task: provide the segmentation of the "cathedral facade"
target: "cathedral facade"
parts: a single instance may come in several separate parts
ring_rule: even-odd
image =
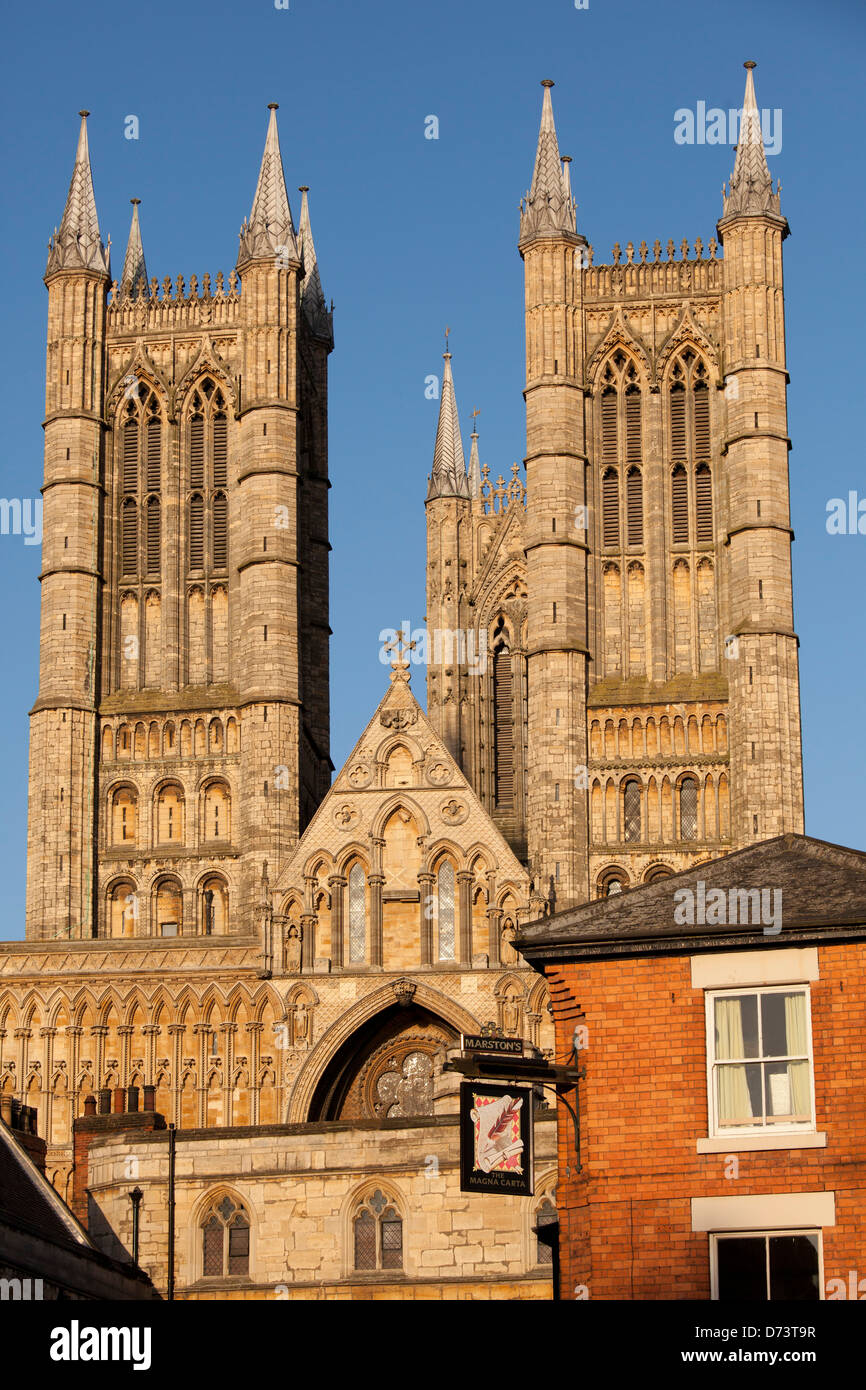
[[[146,1087],[188,1158],[179,1199],[186,1225],[177,1286],[186,1297],[348,1296],[549,1297],[548,1256],[532,1225],[554,1212],[555,1126],[539,1111],[536,1200],[460,1194],[453,1078],[441,1066],[461,1035],[489,1025],[553,1057],[548,990],[511,945],[519,924],[803,826],[796,638],[792,619],[781,247],[787,228],[767,172],[749,71],[741,138],[716,242],[619,249],[602,265],[580,230],[546,86],[535,164],[519,227],[526,286],[527,473],[492,483],[474,435],[466,464],[448,353],[427,500],[427,713],[414,698],[404,643],[395,643],[389,686],[345,766],[331,779],[328,697],[328,359],[334,336],[316,259],[306,188],[294,226],[272,107],[258,183],[233,274],[148,281],[136,203],[121,279],[113,283],[93,194],[85,112],[64,217],[50,244],[40,682],[31,731],[26,940],[0,950],[0,1087],[37,1110],[55,1186],[73,1197],[73,1121],[121,1110]],[[130,1250],[130,1179],[142,1185],[142,1262],[162,1288],[169,1277],[161,1130],[130,1140],[97,1126],[88,1158],[91,1228]]]

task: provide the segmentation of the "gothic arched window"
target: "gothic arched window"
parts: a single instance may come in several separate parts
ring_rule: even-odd
[[[696,534],[698,544],[713,542],[713,522],[712,477],[708,464],[699,464],[695,471]]]
[[[681,840],[695,840],[698,835],[698,783],[693,777],[685,777],[681,782],[679,788],[679,827]]]
[[[186,502],[189,545],[187,567],[189,571],[223,572],[228,566],[228,505],[225,490],[228,483],[228,427],[226,398],[212,378],[206,377],[199,384],[193,396],[187,432],[187,457]]]
[[[249,1275],[250,1233],[250,1221],[246,1210],[242,1204],[225,1195],[211,1204],[206,1210],[200,1222],[202,1246],[202,1276],[206,1278],[218,1278],[244,1276]]]
[[[550,1195],[546,1195],[536,1208],[534,1225],[536,1229],[536,1257],[535,1264],[540,1265],[551,1265],[553,1261],[553,1247],[543,1239],[538,1229],[558,1223],[558,1215],[556,1207]]]
[[[602,481],[602,510],[603,544],[606,548],[619,549],[620,541],[619,494],[619,476],[616,468],[607,468],[604,473]]]
[[[353,1219],[354,1270],[358,1271],[403,1270],[402,1220],[394,1203],[378,1189],[358,1207]]]
[[[637,842],[641,839],[642,829],[641,819],[642,799],[642,790],[640,782],[635,779],[629,779],[625,784],[623,796],[623,839],[629,843]]]
[[[451,961],[455,959],[455,877],[453,865],[447,860],[440,865],[437,875],[436,913],[438,944],[438,959]]]
[[[686,470],[682,464],[678,464],[673,470],[671,475],[672,535],[674,544],[687,544],[689,539],[688,480]]]
[[[497,808],[512,808],[514,804],[514,714],[512,655],[504,633],[498,639],[494,647],[493,664],[494,748],[494,797]]]
[[[348,877],[349,963],[363,962],[366,957],[366,878],[362,864],[356,862],[352,867]]]
[[[642,477],[640,468],[633,466],[628,471],[626,482],[627,518],[627,533],[629,546],[643,546],[643,500]]]

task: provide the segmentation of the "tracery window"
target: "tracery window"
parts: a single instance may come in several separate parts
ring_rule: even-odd
[[[500,618],[494,638],[493,655],[494,771],[494,797],[496,808],[512,808],[514,803],[514,719],[512,655],[503,622]]]
[[[634,361],[620,349],[609,359],[601,379],[600,411],[601,419],[601,464],[602,544],[607,549],[620,551],[622,545],[621,518],[623,507],[620,489],[625,478],[625,512],[628,547],[642,547],[644,542],[642,473],[642,397],[638,372]]]
[[[680,813],[679,817],[680,839],[685,840],[692,840],[697,838],[698,832],[698,783],[693,777],[685,777],[680,784],[679,791]]]
[[[228,566],[228,514],[226,489],[228,481],[227,452],[228,435],[227,404],[223,392],[210,377],[205,377],[194,393],[188,427],[187,460],[187,491],[188,571],[224,573]]]
[[[364,961],[366,956],[366,878],[362,864],[355,862],[348,875],[349,959],[351,963]]]
[[[440,866],[437,876],[436,915],[438,934],[438,959],[452,961],[455,957],[455,875],[453,865],[447,860]]]
[[[558,1223],[558,1215],[556,1207],[550,1196],[545,1196],[536,1209],[534,1225],[538,1228]],[[553,1247],[541,1238],[540,1234],[536,1234],[536,1265],[551,1265],[553,1261]]]
[[[688,346],[679,356],[671,372],[669,398],[669,455],[672,466],[672,537],[674,544],[688,544],[694,535],[699,545],[713,541],[713,518],[709,373],[706,363]],[[693,477],[693,495],[690,500],[690,476]]]
[[[403,1250],[402,1221],[394,1203],[377,1189],[358,1209],[353,1220],[354,1267],[356,1271],[403,1270]]]
[[[642,790],[640,782],[635,779],[629,779],[625,784],[623,795],[623,837],[626,842],[633,843],[641,840],[642,826],[641,810],[642,806]]]
[[[200,1223],[202,1243],[202,1274],[206,1279],[249,1275],[250,1223],[246,1210],[242,1204],[225,1195],[207,1209]]]
[[[119,428],[120,442],[119,474],[120,572],[125,579],[139,577],[145,572],[151,578],[159,576],[161,567],[160,489],[163,428],[158,395],[146,382],[139,382],[134,392],[125,399]],[[144,539],[143,554],[140,554],[140,536]]]

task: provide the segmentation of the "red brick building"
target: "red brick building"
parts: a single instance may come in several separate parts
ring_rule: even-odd
[[[578,1165],[573,1121],[559,1105],[559,1185],[561,1297],[605,1299],[798,1299],[866,1297],[866,854],[796,835],[784,835],[649,885],[543,919],[522,929],[517,943],[524,956],[549,980],[556,1028],[556,1061],[566,1062],[574,1046],[585,1075],[579,1086],[580,1161]]]

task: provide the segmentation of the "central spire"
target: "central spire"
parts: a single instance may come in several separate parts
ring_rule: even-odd
[[[521,207],[520,243],[546,236],[574,235],[576,230],[575,207],[567,171],[563,173],[553,114],[551,91],[554,84],[551,80],[543,80],[544,93],[538,142],[531,186]]]
[[[109,274],[109,257],[101,239],[94,194],[86,124],[89,111],[83,110],[79,113],[81,120],[75,163],[61,224],[50,241],[46,275],[62,269],[87,269]]]
[[[250,216],[241,229],[238,268],[249,261],[275,258],[285,264],[299,258],[281,158],[276,115],[278,103],[269,103],[270,116],[264,151]]]
[[[445,496],[469,497],[469,490],[451,369],[451,354],[447,351],[443,354],[444,368],[433,467],[428,490],[428,500]]]

